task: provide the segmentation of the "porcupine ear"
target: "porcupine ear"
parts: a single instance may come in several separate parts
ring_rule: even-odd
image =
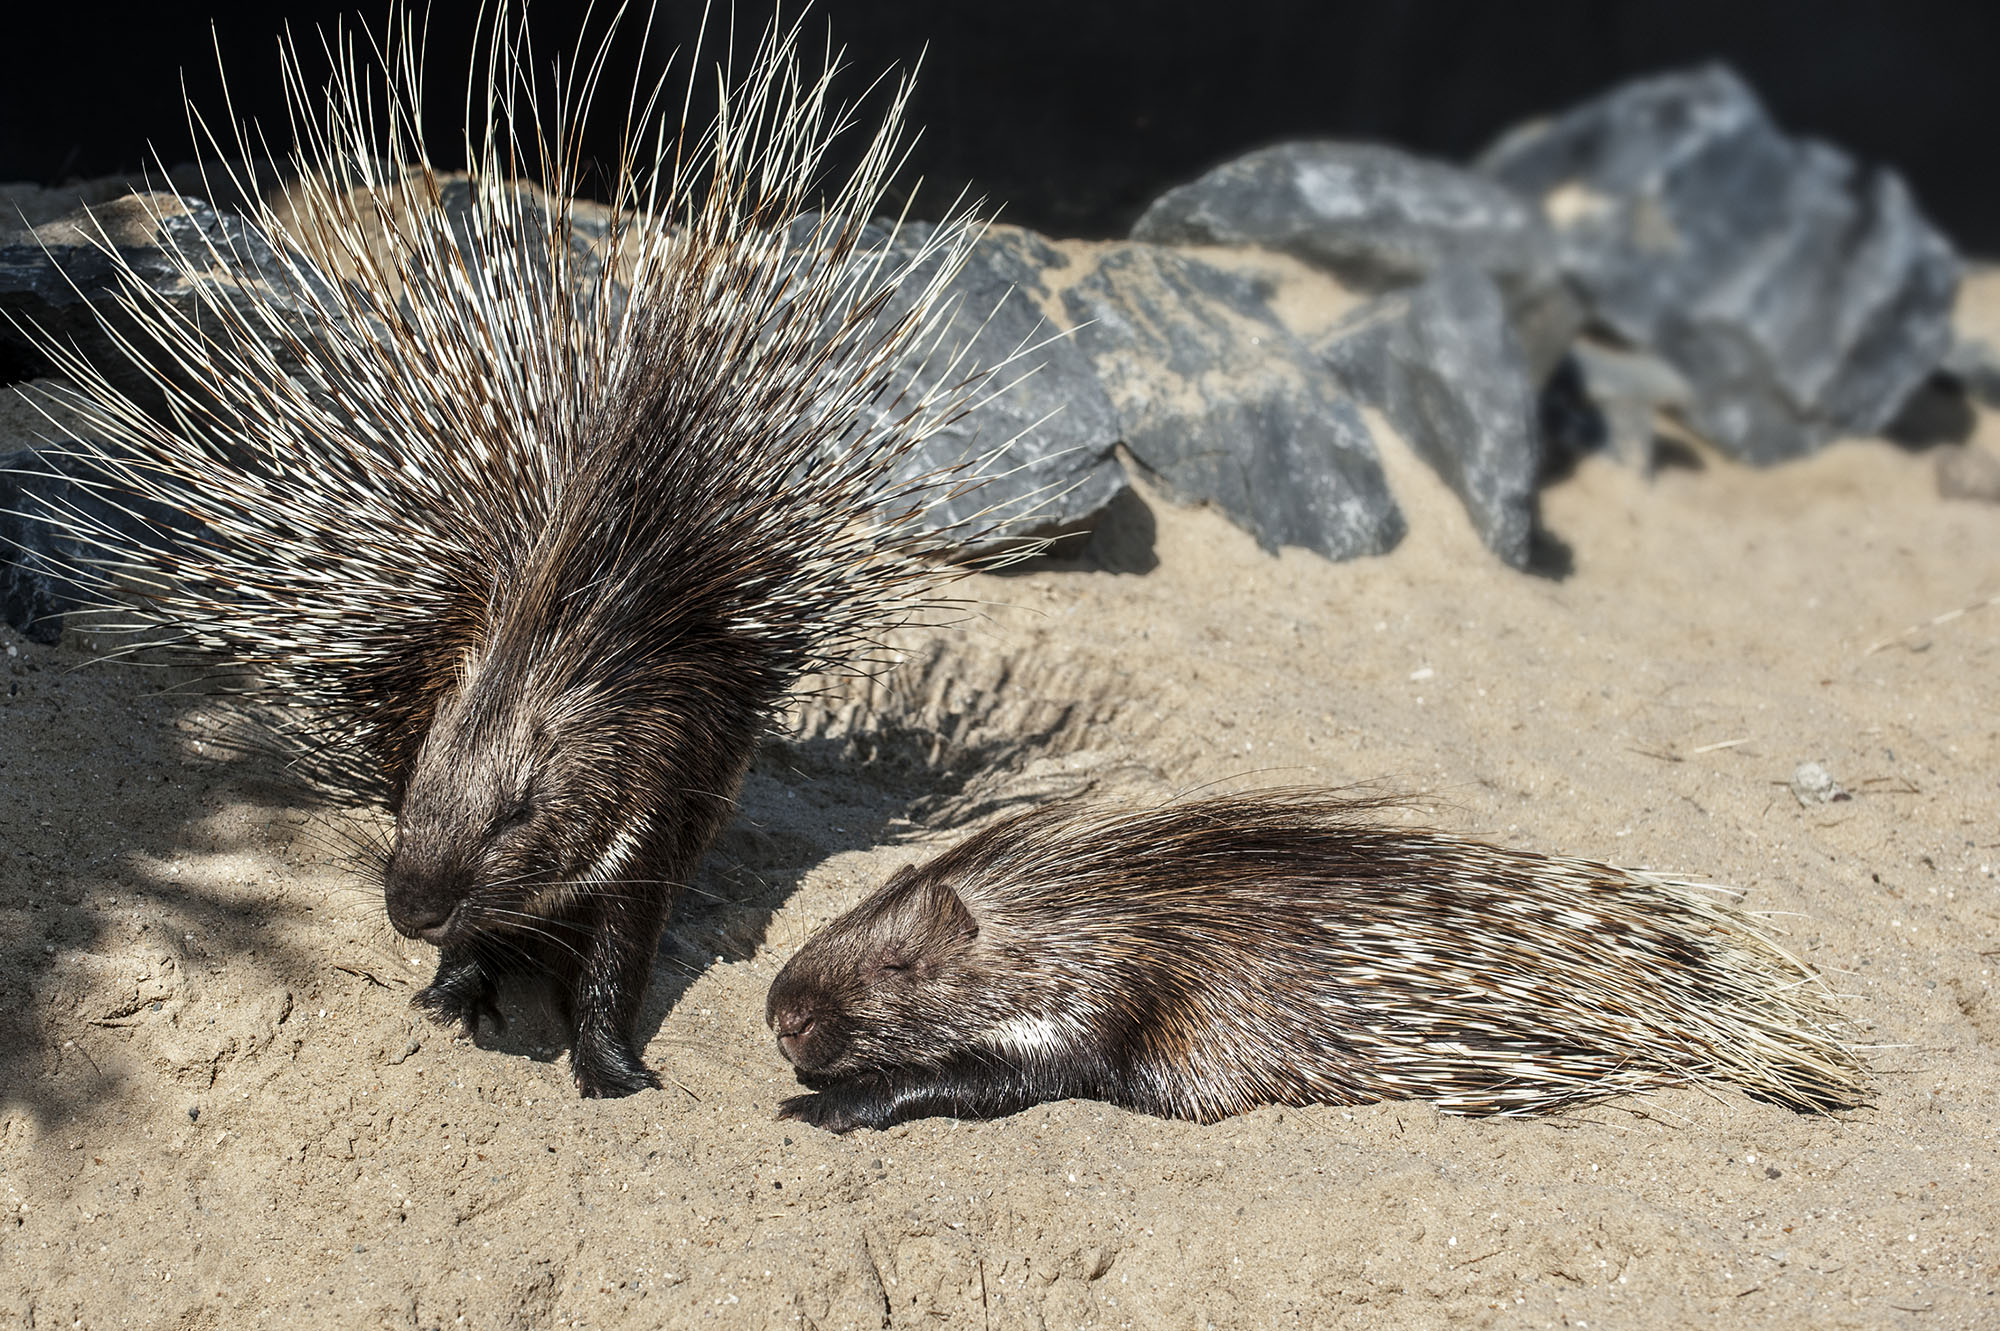
[[[976,937],[979,931],[979,922],[962,896],[948,885],[934,880],[928,887],[930,912],[940,932],[947,936],[967,940]]]

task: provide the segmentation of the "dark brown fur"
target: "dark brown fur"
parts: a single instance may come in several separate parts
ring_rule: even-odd
[[[584,1096],[619,1096],[660,1084],[632,1047],[632,1028],[669,912],[729,815],[756,742],[800,674],[813,660],[824,629],[815,606],[773,603],[774,590],[807,585],[815,549],[768,539],[758,513],[784,503],[785,495],[747,496],[744,471],[766,441],[742,435],[723,384],[692,377],[678,329],[645,327],[626,383],[588,430],[592,443],[541,529],[497,529],[487,558],[501,573],[455,678],[387,697],[421,702],[405,745],[390,743],[383,755],[398,827],[384,876],[389,919],[398,930],[442,949],[436,979],[417,999],[429,1011],[475,1032],[482,1016],[497,1019],[494,978],[510,968],[553,976],[575,1031],[571,1070]],[[411,679],[440,646],[417,638],[411,645]]]
[[[910,870],[810,939],[772,983],[766,1012],[782,1053],[818,1093],[787,1100],[781,1114],[840,1131],[931,1115],[996,1117],[1048,1099],[1092,1097],[1153,1114],[1208,1122],[1264,1104],[1354,1103],[1415,1096],[1463,1114],[1540,1112],[1588,1098],[1690,1080],[1724,1082],[1805,1111],[1856,1103],[1860,1069],[1833,1031],[1838,1019],[1802,987],[1810,974],[1740,917],[1685,886],[1626,871],[1383,825],[1382,804],[1304,793],[1192,801],[1146,812],[1057,807],[1011,818]]]

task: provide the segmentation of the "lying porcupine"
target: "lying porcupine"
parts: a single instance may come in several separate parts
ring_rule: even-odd
[[[1146,811],[1054,806],[1015,816],[894,877],[880,890],[809,939],[772,982],[766,1010],[781,1052],[816,1093],[786,1100],[780,1114],[841,1132],[932,1115],[996,1117],[1051,1099],[1087,1098],[1205,1123],[1260,1106],[1421,1098],[1457,1114],[1529,1114],[1608,1095],[1677,1083],[1719,1082],[1802,1111],[1855,1105],[1862,1075],[1808,969],[1698,887],[1622,869],[1381,824],[1384,801],[1281,792],[1180,803]]]
[[[473,1031],[494,1009],[495,975],[514,966],[555,973],[573,1026],[572,1073],[584,1096],[617,1096],[659,1084],[633,1047],[633,1023],[670,907],[727,817],[758,736],[810,673],[868,668],[873,646],[953,575],[938,557],[967,535],[924,521],[927,507],[970,484],[962,471],[917,475],[912,450],[970,406],[986,377],[941,345],[951,283],[978,231],[962,207],[916,237],[869,220],[901,153],[904,83],[848,178],[822,190],[822,158],[852,116],[828,101],[832,69],[802,71],[791,32],[773,26],[706,132],[659,127],[660,87],[636,89],[601,236],[574,224],[582,128],[605,51],[561,75],[555,99],[535,97],[523,29],[504,13],[491,27],[469,102],[465,186],[434,171],[418,123],[419,35],[403,17],[374,63],[337,41],[325,95],[310,96],[295,49],[284,51],[297,179],[280,213],[246,180],[247,233],[215,228],[168,254],[199,302],[182,310],[126,269],[124,337],[168,410],[150,412],[53,339],[43,348],[76,386],[63,403],[88,424],[99,493],[130,512],[170,515],[137,541],[82,504],[53,519],[101,554],[70,572],[100,597],[298,710],[307,768],[337,792],[380,792],[397,821],[382,873],[393,927],[442,949],[422,1006]],[[538,164],[537,190],[510,173]]]

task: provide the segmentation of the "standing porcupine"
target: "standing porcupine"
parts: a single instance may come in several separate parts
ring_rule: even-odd
[[[172,515],[137,542],[75,505],[53,519],[102,555],[70,571],[99,597],[297,710],[308,769],[337,790],[381,794],[397,821],[383,870],[389,920],[442,952],[420,1005],[473,1031],[494,1010],[495,974],[511,966],[554,972],[573,1028],[572,1073],[584,1096],[619,1096],[659,1084],[633,1048],[633,1023],[670,907],[727,817],[758,736],[808,673],[864,668],[880,635],[935,598],[956,533],[922,523],[927,506],[969,483],[961,474],[910,478],[912,449],[964,410],[987,377],[940,346],[950,283],[978,232],[962,208],[916,239],[868,222],[902,153],[903,84],[850,177],[822,186],[824,154],[852,116],[828,101],[832,72],[801,69],[795,34],[774,25],[706,131],[662,123],[660,86],[634,90],[601,237],[573,225],[583,126],[606,53],[585,51],[538,96],[524,25],[504,12],[487,29],[467,105],[467,186],[434,171],[418,122],[421,34],[401,16],[371,62],[348,40],[329,43],[332,81],[313,96],[289,43],[283,61],[297,146],[286,210],[252,202],[246,232],[203,233],[168,255],[200,300],[180,310],[125,269],[126,338],[167,408],[150,412],[61,345],[43,347],[76,388],[62,397],[96,437],[85,449],[119,507]]]
[[[785,1101],[780,1114],[839,1131],[927,1116],[995,1117],[1053,1098],[1095,1098],[1161,1116],[1209,1122],[1256,1107],[1419,1098],[1458,1114],[1528,1114],[1607,1095],[1681,1082],[1722,1082],[1800,1111],[1857,1104],[1862,1074],[1806,969],[1736,913],[1683,882],[1381,823],[1385,801],[1280,792],[1202,800],[1142,811],[1056,806],[1009,818],[891,881],[806,942],[771,985],[766,1012],[782,1053],[818,1093]]]

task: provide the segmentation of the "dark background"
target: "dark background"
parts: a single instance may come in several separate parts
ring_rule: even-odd
[[[925,129],[912,164],[932,209],[968,182],[1013,221],[1061,235],[1119,235],[1156,194],[1239,152],[1286,137],[1333,136],[1383,141],[1462,161],[1515,122],[1567,106],[1625,78],[1712,58],[1727,59],[1762,93],[1780,123],[1901,169],[1929,213],[1967,250],[2000,254],[2000,179],[1991,145],[2000,121],[2000,3],[1840,3],[1833,0],[1471,0],[1467,2],[1222,0],[1148,4],[1034,0],[969,4],[940,0],[820,0],[805,20],[816,44],[830,26],[854,67],[844,86],[858,93],[882,67],[909,63],[929,44],[911,119]],[[0,22],[0,178],[57,181],[137,169],[151,144],[171,164],[194,156],[180,102],[181,74],[204,109],[221,107],[216,47],[229,71],[235,107],[283,137],[274,38],[287,19],[303,38],[344,13],[380,28],[387,4],[99,5],[43,0]],[[440,132],[456,127],[475,5],[439,0],[432,9],[428,72]],[[530,8],[537,47],[546,56],[575,43],[582,7],[540,0]],[[695,35],[701,4],[661,0],[656,54]],[[739,46],[770,12],[767,0],[739,0]],[[723,50],[712,30],[709,60]]]

